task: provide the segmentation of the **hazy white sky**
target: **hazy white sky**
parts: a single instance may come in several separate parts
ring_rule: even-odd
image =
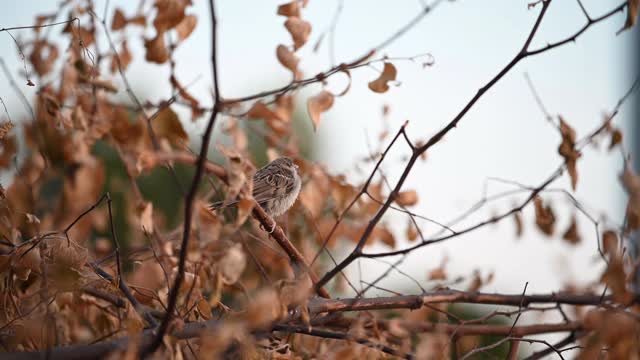
[[[630,54],[639,29],[615,35],[626,19],[621,13],[591,28],[577,42],[521,62],[479,101],[450,135],[430,152],[428,161],[415,167],[404,188],[418,190],[422,201],[415,211],[441,221],[451,219],[480,198],[485,178],[493,176],[535,185],[543,181],[562,162],[556,150],[561,138],[544,119],[526,85],[523,74],[529,73],[551,114],[562,114],[581,136],[602,122],[602,112],[612,108],[638,74],[631,66]],[[467,101],[519,51],[540,9],[527,9],[527,1],[499,0],[463,0],[443,3],[431,14],[382,53],[394,58],[430,52],[436,64],[425,69],[411,62],[396,62],[400,85],[383,94],[372,93],[365,85],[378,74],[368,67],[353,71],[352,91],[337,100],[316,133],[315,144],[320,159],[331,168],[355,176],[351,161],[367,152],[366,132],[374,145],[381,127],[381,106],[388,103],[391,109],[388,125],[393,133],[405,120],[409,120],[408,134],[415,140],[426,139],[451,120]],[[578,217],[584,237],[582,244],[574,248],[557,239],[546,239],[533,226],[533,211],[525,211],[526,229],[524,238],[514,241],[512,221],[417,251],[406,260],[402,268],[422,281],[447,253],[450,275],[465,275],[475,268],[496,272],[496,279],[485,291],[520,292],[528,280],[530,293],[556,290],[572,280],[582,284],[597,279],[602,267],[596,256],[595,233],[584,217]],[[283,25],[284,19],[274,13],[279,1],[217,1],[219,24],[220,84],[223,97],[235,97],[285,84],[289,74],[276,62],[275,46],[291,42]],[[421,11],[420,1],[376,1],[346,0],[336,29],[335,54],[338,62],[353,60],[380,42]],[[624,210],[623,193],[616,176],[621,167],[620,155],[588,149],[578,164],[580,178],[576,195],[596,217],[606,214],[620,220]],[[178,77],[183,83],[201,77],[191,89],[205,103],[210,103],[210,33],[207,1],[196,0],[192,13],[199,15],[199,24],[191,38],[176,53]],[[311,0],[302,15],[313,25],[311,40],[301,51],[301,67],[308,77],[330,66],[326,38],[317,54],[311,49],[320,34],[329,26],[338,2]],[[585,23],[576,1],[554,0],[531,47],[536,48],[572,34]],[[168,97],[170,89],[165,86],[169,66],[148,65],[136,60],[127,73],[135,91],[156,100]],[[58,1],[22,0],[19,7],[7,8],[0,14],[0,28],[32,24],[34,15],[55,11]],[[22,67],[11,39],[6,33],[0,33],[0,54],[16,73]],[[1,87],[0,92],[14,118],[19,118],[23,109],[8,86]],[[567,201],[560,196],[554,196],[561,232],[569,222]],[[620,2],[588,0],[584,3],[594,17],[615,6]],[[391,177],[404,167],[400,160],[404,149],[400,146],[383,169]],[[411,282],[395,275],[382,284],[395,289],[409,290]],[[484,218],[511,205],[511,200],[488,207],[470,220]],[[631,107],[626,105],[615,122],[629,130]],[[115,0],[110,3],[132,14],[136,1]],[[381,267],[370,260],[361,262],[371,279]],[[203,121],[192,125],[187,115],[183,122],[197,134],[203,128]],[[390,213],[384,220],[406,224],[405,216]],[[339,89],[345,83],[339,78],[330,80],[329,87]],[[141,41],[132,41],[135,56],[141,57]],[[569,181],[564,177],[553,186],[569,189]],[[320,88],[312,87],[302,92],[300,101]],[[502,185],[492,184],[489,193],[509,188]],[[30,30],[14,31],[15,36],[27,35]],[[22,86],[29,96],[36,89]],[[98,10],[104,6],[104,0],[96,0]],[[432,232],[434,227],[425,223],[425,231]]]

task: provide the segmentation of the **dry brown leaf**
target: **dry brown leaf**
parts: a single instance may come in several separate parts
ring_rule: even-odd
[[[176,26],[184,19],[186,7],[192,2],[189,0],[157,0],[154,4],[157,10],[157,15],[153,22],[153,24],[158,33],[163,33],[170,29],[174,28]]]
[[[40,253],[40,251],[38,247],[33,248],[28,245],[23,246],[13,253],[12,258],[12,267],[17,277],[21,280],[26,281],[28,278],[31,271],[37,272],[40,268],[42,259]]]
[[[218,264],[222,277],[223,283],[227,285],[235,284],[240,278],[246,267],[247,262],[245,254],[240,244],[237,243],[230,247],[229,247],[225,254]]]
[[[161,64],[166,62],[169,58],[169,52],[165,44],[164,37],[164,33],[158,32],[154,38],[150,39],[144,39],[144,45],[146,52],[145,59],[150,62]]]
[[[165,275],[161,265],[152,258],[151,260],[142,262],[131,274],[128,279],[128,283],[138,289],[135,293],[135,297],[144,304],[151,304],[157,296],[153,292],[166,285],[165,282]]]
[[[212,315],[212,311],[211,307],[207,301],[206,299],[202,298],[197,302],[197,307],[199,312],[205,320],[207,320],[211,319]]]
[[[277,14],[280,15],[288,17],[300,17],[300,13],[299,2],[298,0],[294,0],[290,2],[283,4],[278,7]]]
[[[251,213],[252,210],[254,206],[254,202],[250,199],[240,199],[237,205],[238,211],[236,223],[236,225],[240,226],[241,225],[245,222]]]
[[[89,254],[87,249],[83,247],[68,243],[65,237],[61,236],[57,236],[55,237],[51,237],[47,239],[49,256],[52,258],[54,264],[58,263],[67,269],[72,268],[80,271],[85,265],[89,258]]]
[[[553,210],[550,205],[544,205],[540,197],[536,197],[534,200],[535,212],[535,222],[537,226],[542,232],[548,236],[553,235],[555,224],[555,216]]]
[[[111,28],[112,31],[115,31],[123,29],[127,24],[127,20],[124,14],[120,8],[116,8],[112,21]]]
[[[256,101],[247,113],[247,117],[250,119],[263,119],[267,120],[272,119],[276,119],[281,120],[277,114],[271,110],[261,101]]]
[[[640,177],[634,171],[628,161],[621,177],[623,185],[629,196],[626,211],[626,231],[629,232],[640,229]]]
[[[82,80],[89,84],[96,87],[98,89],[102,89],[109,92],[113,93],[117,93],[118,90],[116,86],[110,80],[106,79],[102,79],[94,77],[93,77]]]
[[[411,242],[415,241],[418,237],[418,233],[414,223],[410,220],[409,219],[409,224],[408,224],[406,233],[407,239]]]
[[[48,73],[52,70],[59,55],[57,46],[44,40],[37,40],[32,47],[32,51],[29,57],[29,60],[37,74],[40,76],[46,75]]]
[[[394,199],[397,204],[401,206],[412,206],[418,203],[418,196],[416,191],[414,190],[406,190],[408,191],[403,191],[398,193],[398,194]]]
[[[298,50],[300,48],[306,43],[311,32],[311,26],[308,22],[297,17],[289,17],[285,22],[285,27],[291,35],[294,43],[294,50]]]
[[[286,308],[283,309],[278,293],[272,289],[266,289],[259,292],[252,300],[249,304],[245,317],[246,320],[250,329],[258,329],[269,326],[276,320],[282,317],[286,312]]]
[[[639,6],[640,0],[627,0],[627,17],[623,28],[616,33],[619,34],[624,31],[631,28],[636,24],[639,10]]]
[[[581,240],[581,236],[579,232],[578,231],[577,219],[575,215],[574,215],[571,222],[569,226],[563,235],[563,239],[572,244],[578,244]]]
[[[194,121],[204,113],[204,112],[200,107],[198,100],[189,93],[187,91],[185,87],[178,81],[174,75],[170,76],[170,81],[173,86],[178,89],[181,97],[188,102],[191,107],[192,115],[192,120]]]
[[[576,135],[575,130],[568,125],[561,116],[559,117],[560,123],[560,130],[562,138],[562,142],[558,149],[559,154],[564,158],[567,169],[571,179],[572,189],[575,190],[576,188],[578,177],[576,165],[577,160],[581,155],[579,151],[575,147]]]
[[[385,62],[383,71],[378,78],[373,81],[369,82],[368,87],[373,91],[377,93],[383,93],[388,91],[389,87],[388,83],[391,81],[396,81],[397,71],[394,65],[390,63]]]
[[[385,227],[376,227],[372,233],[372,237],[376,238],[383,243],[391,248],[395,248],[396,243],[394,235]]]
[[[195,28],[197,24],[197,17],[191,14],[184,17],[180,23],[175,27],[179,40],[182,41],[189,37]]]
[[[7,137],[0,139],[0,169],[6,168],[12,164],[12,160],[17,151],[17,143],[15,135],[12,135]]]
[[[176,113],[169,107],[167,107],[159,113],[157,117],[152,122],[153,129],[158,137],[165,138],[169,140],[174,145],[181,148],[188,143],[188,136],[183,127]]]
[[[320,123],[320,118],[321,114],[325,112],[331,108],[333,104],[334,100],[334,96],[329,92],[323,90],[318,94],[309,98],[307,102],[307,109],[313,125],[316,131]]]
[[[128,24],[142,26],[142,27],[146,26],[146,17],[143,15],[138,15],[128,19],[127,22]]]
[[[247,182],[247,175],[245,172],[245,163],[244,159],[240,153],[234,149],[224,147],[218,144],[218,149],[227,160],[229,165],[226,167],[228,180],[228,189],[226,197],[227,201],[235,200],[238,195]]]
[[[295,79],[299,78],[299,73],[297,69],[299,61],[299,58],[285,46],[283,45],[279,45],[276,50],[276,54],[279,62],[283,66],[291,71]]]
[[[613,128],[610,132],[611,137],[610,139],[609,150],[611,151],[616,146],[620,144],[621,144],[623,137],[622,132],[617,128]]]
[[[0,124],[0,140],[1,140],[13,129],[14,125],[11,121],[6,121]]]
[[[428,277],[429,280],[447,280],[448,276],[444,267],[445,266],[441,266],[429,272]]]
[[[627,281],[622,256],[618,255],[615,255],[611,257],[606,269],[601,278],[601,282],[606,285],[611,292],[615,301],[622,304],[628,304],[633,300],[633,295],[627,288]]]
[[[116,57],[117,55],[119,60],[123,71],[125,71],[131,62],[133,57],[127,45],[127,41],[126,40],[122,42],[122,47],[117,54],[114,53],[111,58],[110,69],[111,72],[114,73],[118,70],[118,66]]]
[[[607,230],[603,232],[602,237],[603,250],[605,254],[611,255],[615,254],[619,251],[618,242],[618,237],[616,233],[611,230]]]

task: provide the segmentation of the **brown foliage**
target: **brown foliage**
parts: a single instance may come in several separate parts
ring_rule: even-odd
[[[206,357],[300,359],[305,358],[379,358],[381,353],[400,358],[448,358],[453,350],[464,358],[486,350],[478,344],[485,335],[501,336],[500,342],[534,341],[524,336],[557,332],[570,332],[572,344],[584,335],[580,358],[592,358],[605,349],[611,358],[638,357],[638,297],[631,286],[637,266],[626,251],[629,235],[640,228],[640,178],[627,161],[620,179],[629,196],[623,227],[603,231],[599,246],[605,270],[587,289],[535,294],[485,294],[479,291],[494,280],[494,273],[479,269],[466,276],[454,277],[446,258],[439,264],[426,264],[421,279],[413,279],[423,293],[405,296],[378,283],[395,270],[402,274],[401,261],[419,248],[449,240],[514,216],[517,237],[522,235],[526,206],[533,206],[536,226],[546,237],[553,237],[565,213],[552,209],[548,186],[567,170],[574,191],[578,181],[577,160],[598,135],[607,136],[609,150],[624,147],[623,132],[611,123],[627,93],[601,127],[582,139],[563,117],[559,119],[562,165],[538,187],[521,187],[526,199],[503,213],[495,213],[465,228],[457,222],[448,226],[414,212],[425,202],[418,183],[413,190],[403,186],[415,163],[455,127],[482,96],[521,60],[575,40],[587,28],[627,8],[626,30],[637,22],[638,1],[632,0],[589,22],[578,34],[534,51],[529,48],[551,1],[538,2],[538,18],[521,52],[442,128],[429,139],[411,142],[406,123],[396,132],[386,125],[378,136],[379,147],[354,165],[371,171],[360,178],[350,171],[342,175],[306,158],[301,146],[310,139],[294,129],[297,90],[312,84],[322,85],[305,103],[314,130],[334,105],[335,98],[350,94],[352,73],[362,67],[383,63],[383,71],[367,85],[375,93],[386,93],[399,77],[393,57],[371,58],[432,11],[430,6],[387,41],[349,63],[342,63],[305,79],[299,51],[314,35],[312,23],[302,18],[308,1],[292,1],[278,6],[276,12],[285,18],[286,39],[275,39],[275,59],[293,75],[286,86],[233,99],[223,98],[218,85],[217,27],[213,25],[213,106],[207,109],[201,97],[177,78],[175,53],[208,18],[193,12],[191,0],[159,0],[143,2],[134,15],[117,9],[105,20],[88,0],[66,0],[55,13],[37,16],[28,41],[14,39],[24,63],[24,84],[38,87],[28,99],[10,77],[11,86],[34,114],[19,122],[0,120],[0,168],[16,170],[9,185],[0,188],[0,344],[15,356],[61,355],[61,345],[75,357],[135,358],[153,353],[154,358],[195,358]],[[273,160],[281,156],[292,157],[302,178],[300,197],[283,219],[271,219],[253,198],[253,177],[261,159]],[[165,84],[176,94],[155,104],[137,97],[126,76],[130,65],[138,56],[171,69]],[[350,263],[393,256],[396,260],[374,283],[355,283]],[[574,208],[561,238],[574,245],[587,240],[581,224],[585,217],[599,225],[567,191]],[[448,306],[457,302],[511,306],[513,312],[493,311],[473,320],[462,319]],[[191,111],[192,121],[207,122],[199,155],[194,155],[179,107]],[[555,310],[565,318],[561,323],[516,324],[523,313]],[[387,178],[384,168],[397,160],[391,150],[404,141],[411,153],[402,171]],[[340,72],[350,81],[342,93],[330,92],[327,79]],[[206,160],[209,141],[221,160],[220,164]],[[507,326],[488,321],[497,316],[515,317]],[[370,289],[391,293],[389,297],[367,297]],[[340,8],[326,33],[333,38]],[[142,28],[143,39],[131,36],[133,27]],[[421,281],[437,282],[437,288],[425,290]],[[218,121],[222,132],[208,141]],[[23,127],[24,141],[17,136],[16,123]],[[211,201],[221,201],[225,206],[212,210]],[[574,309],[570,320],[560,305]],[[58,25],[61,32],[40,31]],[[386,215],[390,208],[402,219]],[[346,250],[345,256],[334,257],[334,252]],[[255,137],[265,148],[256,150]],[[144,56],[131,50],[144,47]],[[552,304],[548,309],[531,304]],[[355,297],[340,299],[348,291]]]

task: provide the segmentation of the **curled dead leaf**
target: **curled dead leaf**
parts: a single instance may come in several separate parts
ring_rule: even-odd
[[[180,41],[184,41],[192,33],[195,28],[197,24],[197,17],[191,14],[186,16],[175,27],[177,34]]]
[[[294,50],[298,50],[300,48],[306,43],[311,32],[311,25],[307,21],[303,20],[298,17],[289,17],[285,22],[285,27],[291,35],[294,43]]]
[[[123,29],[126,25],[127,24],[127,20],[123,12],[120,8],[116,8],[112,19],[111,28],[112,31],[115,31]]]
[[[323,90],[318,94],[309,98],[307,102],[307,109],[313,125],[316,131],[320,123],[320,118],[321,114],[325,112],[331,108],[333,104],[334,100],[334,96],[329,92]]]
[[[570,243],[575,245],[581,241],[581,237],[578,231],[577,219],[575,215],[574,215],[569,226],[563,235],[563,239]]]
[[[636,24],[640,5],[639,7],[640,0],[627,0],[627,17],[624,26],[615,34],[619,34],[622,32],[631,28]]]
[[[153,129],[158,137],[167,139],[175,146],[181,148],[188,143],[188,136],[182,125],[177,114],[169,107],[164,108],[152,122]]]
[[[295,79],[299,78],[299,73],[297,69],[299,61],[299,58],[285,46],[283,45],[279,45],[276,50],[276,54],[279,62],[283,66],[291,71]]]
[[[550,205],[544,205],[542,199],[538,197],[534,198],[535,214],[535,222],[539,230],[548,236],[553,235],[555,224],[555,216],[553,210]]]
[[[622,143],[623,136],[621,131],[617,128],[613,128],[610,132],[610,139],[609,150],[611,150],[616,146]]]
[[[385,61],[383,71],[378,78],[373,81],[369,82],[368,87],[373,91],[377,93],[383,93],[388,91],[389,87],[388,83],[391,81],[396,81],[397,71],[394,65]]]
[[[568,125],[561,116],[559,117],[560,123],[560,130],[562,138],[562,141],[558,149],[559,154],[564,158],[567,169],[571,179],[572,189],[575,190],[576,188],[578,177],[576,165],[577,160],[581,155],[579,151],[575,147],[576,135],[575,130]]]
[[[33,45],[31,53],[29,59],[34,69],[39,76],[43,76],[50,72],[53,68],[56,60],[57,60],[59,53],[57,46],[44,40],[37,40]]]
[[[272,119],[276,119],[280,120],[279,116],[265,105],[262,101],[258,101],[253,104],[249,111],[247,113],[247,117],[251,119],[262,119],[267,120]]]
[[[280,15],[288,17],[300,17],[300,13],[299,2],[298,0],[294,0],[292,1],[278,6],[277,14]]]

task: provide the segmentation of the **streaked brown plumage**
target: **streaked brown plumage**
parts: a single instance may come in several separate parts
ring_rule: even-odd
[[[286,212],[294,203],[297,198],[301,188],[301,180],[297,172],[297,167],[289,157],[281,157],[271,162],[257,171],[253,178],[253,197],[270,216],[276,217]],[[215,209],[236,205],[238,201],[233,201],[229,203],[217,202],[212,204],[210,208]]]

